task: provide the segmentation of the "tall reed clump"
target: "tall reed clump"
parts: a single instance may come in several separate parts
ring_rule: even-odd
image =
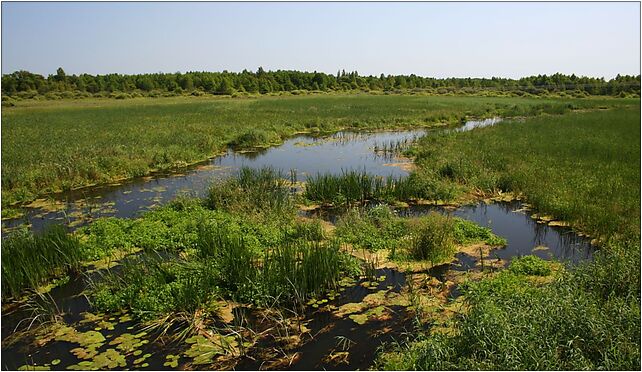
[[[391,176],[385,177],[371,175],[364,171],[343,171],[342,175],[320,174],[307,179],[304,195],[307,199],[327,204],[333,204],[338,205],[345,204],[362,203],[366,201],[387,201],[400,200],[405,201],[421,199],[452,200],[455,196],[455,187],[415,172],[406,177],[395,177]]]
[[[217,286],[224,291],[226,295],[238,301],[259,302],[267,298],[278,298],[279,302],[290,303],[334,287],[344,271],[344,258],[338,243],[314,241],[299,239],[282,242],[274,248],[267,248],[262,252],[253,249],[242,236],[224,229],[203,226],[199,231],[199,239],[197,245],[199,259],[211,260],[217,269]]]
[[[350,204],[358,202],[362,203],[371,200],[382,200],[388,195],[394,186],[395,182],[391,177],[387,179],[382,177],[369,174],[366,171],[344,170],[341,175],[327,174],[318,174],[307,179],[304,196],[309,200],[318,201],[327,204]]]
[[[224,228],[203,225],[199,228],[198,239],[196,245],[199,259],[212,261],[217,268],[216,278],[218,286],[237,300],[251,300],[256,293],[258,272],[255,265],[259,255],[251,248],[242,235]]]
[[[285,244],[275,249],[267,251],[263,260],[260,277],[265,294],[274,298],[280,298],[285,302],[292,302],[305,299],[336,287],[338,281],[340,280],[344,265],[339,243],[334,241],[328,243],[310,242],[300,240]]]
[[[273,215],[286,214],[292,210],[293,206],[291,201],[288,182],[282,173],[269,167],[258,169],[244,167],[239,170],[236,176],[213,184],[209,189],[207,197],[207,203],[210,208],[251,213],[269,213],[274,211]]]
[[[427,260],[435,263],[451,257],[456,251],[455,238],[455,221],[451,217],[432,212],[424,217],[409,221],[408,226],[410,232],[407,244],[407,251],[410,257],[416,260]]]
[[[47,280],[58,275],[63,275],[70,271],[78,269],[80,262],[83,258],[82,246],[78,239],[68,234],[65,228],[59,225],[55,225],[48,228],[41,234],[36,234],[26,231],[13,234],[2,243],[2,296],[10,295],[16,297],[29,288],[33,289],[41,285]]]

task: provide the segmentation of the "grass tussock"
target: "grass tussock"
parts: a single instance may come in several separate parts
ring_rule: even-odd
[[[247,167],[242,167],[236,176],[213,184],[209,189],[206,202],[209,208],[230,211],[258,214],[270,214],[274,216],[290,215],[294,207],[290,195],[289,183],[286,179],[286,176],[271,168],[252,169]]]
[[[417,260],[435,262],[435,263],[452,257],[456,250],[454,235],[455,224],[452,218],[443,216],[435,213],[432,213],[427,216],[411,221],[409,227],[411,232],[407,246],[407,253],[412,259]]]

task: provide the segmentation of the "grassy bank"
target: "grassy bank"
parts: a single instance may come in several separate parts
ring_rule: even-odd
[[[3,110],[2,163],[2,206],[17,202],[28,201],[47,193],[144,175],[154,170],[167,169],[203,160],[220,152],[227,146],[244,148],[277,143],[297,132],[327,132],[343,128],[364,129],[403,128],[458,122],[468,117],[507,116],[529,116],[544,113],[561,113],[569,110],[630,105],[635,100],[621,99],[550,99],[351,95],[347,96],[330,95],[298,97],[265,97],[253,99],[229,99],[208,97],[140,98],[128,100],[89,99],[80,101],[25,101]]]
[[[640,369],[640,359],[640,112],[638,107],[600,112],[574,113],[558,117],[540,117],[521,122],[509,121],[485,129],[422,139],[415,148],[419,170],[423,177],[453,184],[460,193],[492,193],[503,191],[521,193],[540,212],[569,222],[574,226],[602,238],[602,247],[593,261],[563,272],[552,281],[537,280],[546,270],[530,270],[523,263],[464,288],[468,308],[449,332],[427,331],[400,343],[395,351],[381,355],[377,366],[388,370],[411,369],[429,370],[474,369],[512,370]]]

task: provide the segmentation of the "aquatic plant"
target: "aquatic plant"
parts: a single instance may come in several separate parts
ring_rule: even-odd
[[[280,172],[268,167],[257,169],[242,167],[235,177],[213,183],[208,190],[207,204],[210,208],[231,211],[238,211],[247,213],[270,214],[274,217],[286,215],[292,211],[293,205],[291,201],[288,182]]]
[[[210,260],[204,260],[193,262],[171,258],[165,258],[158,254],[151,253],[122,260],[117,270],[112,269],[92,283],[92,301],[95,307],[102,311],[115,311],[123,309],[130,309],[139,319],[151,319],[167,313],[178,312],[184,312],[193,313],[211,297],[216,295],[219,276],[215,264]]]
[[[458,244],[463,245],[482,242],[491,246],[503,246],[507,244],[507,240],[505,238],[495,235],[490,228],[483,227],[471,221],[459,218],[454,218],[454,239]]]
[[[381,205],[368,209],[351,208],[338,218],[335,235],[343,242],[352,244],[353,246],[366,249],[370,251],[376,251],[382,249],[392,249],[400,244],[400,240],[407,232],[406,226],[404,220],[395,216],[391,209],[385,205]]]
[[[78,239],[68,234],[65,228],[59,225],[52,225],[39,234],[23,231],[13,234],[2,242],[2,295],[18,297],[25,289],[34,289],[48,280],[56,276],[61,276],[78,269],[81,261],[84,257],[82,245]]]
[[[315,219],[307,221],[296,221],[293,225],[291,230],[287,234],[288,239],[296,240],[315,241],[322,241],[327,237],[322,224],[319,219]]]
[[[416,260],[427,260],[436,263],[448,258],[452,257],[456,250],[454,233],[455,223],[451,217],[445,216],[434,212],[423,217],[409,221],[409,238],[406,247],[407,252],[409,256]]]
[[[547,262],[540,258],[533,255],[528,255],[522,257],[516,258],[512,260],[508,269],[515,274],[530,275],[545,276],[550,275],[551,271],[551,267]]]
[[[267,251],[263,259],[260,277],[265,295],[281,299],[285,302],[303,301],[313,296],[335,288],[344,271],[343,259],[338,242],[332,241],[327,243],[298,241],[294,241],[274,249]]]
[[[421,199],[450,201],[455,195],[455,190],[453,186],[430,177],[425,177],[423,172],[415,172],[406,177],[396,177],[390,176],[386,177],[374,176],[365,171],[345,170],[341,175],[327,174],[318,174],[307,179],[305,186],[304,196],[309,200],[329,204],[339,205],[361,203],[368,201],[409,201]]]

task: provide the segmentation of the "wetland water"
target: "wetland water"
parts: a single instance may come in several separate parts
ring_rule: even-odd
[[[279,146],[268,148],[260,151],[239,153],[232,150],[223,155],[179,173],[172,173],[136,179],[122,184],[83,189],[57,195],[53,202],[43,201],[37,208],[24,208],[25,216],[20,218],[2,221],[3,230],[10,229],[26,223],[35,231],[40,231],[49,223],[67,223],[73,228],[81,225],[97,217],[111,216],[129,218],[166,202],[181,194],[187,194],[193,196],[203,196],[212,179],[226,177],[234,173],[244,166],[255,168],[269,166],[282,171],[287,178],[291,169],[296,170],[298,181],[304,181],[307,175],[314,175],[318,173],[340,173],[344,170],[355,169],[364,169],[369,173],[384,176],[405,176],[408,172],[401,167],[403,161],[396,160],[388,153],[373,149],[407,144],[414,139],[425,134],[424,130],[397,132],[341,132],[325,137],[317,137],[302,135],[291,138]]]
[[[364,169],[373,174],[402,176],[408,174],[396,159],[379,150],[404,144],[427,131],[360,133],[343,132],[324,138],[299,136],[286,141],[283,145],[258,152],[241,154],[232,152],[184,172],[137,180],[125,184],[64,194],[66,211],[28,210],[27,217],[35,230],[41,229],[46,223],[65,220],[65,214],[77,226],[90,220],[80,213],[92,203],[97,203],[91,217],[106,216],[132,217],[156,205],[161,204],[186,191],[192,195],[202,195],[212,178],[227,176],[243,166],[257,167],[270,166],[283,170],[286,176],[290,169],[297,169],[298,180],[304,180],[306,175],[327,172],[339,173],[344,169]],[[362,280],[344,283],[340,290],[310,306],[299,317],[299,326],[306,329],[295,346],[287,346],[293,334],[268,332],[259,336],[246,336],[254,339],[242,356],[235,355],[214,366],[218,368],[255,369],[366,369],[373,363],[377,346],[413,331],[413,322],[404,302],[398,297],[407,279],[403,273],[392,269],[381,269],[376,272],[377,280]],[[110,368],[159,369],[201,369],[212,364],[198,364],[198,353],[223,353],[220,347],[207,341],[193,339],[191,343],[164,345],[156,343],[151,332],[146,332],[125,313],[92,315],[90,305],[82,293],[87,285],[87,277],[79,276],[50,291],[51,298],[64,316],[66,327],[58,331],[57,338],[40,346],[35,345],[32,338],[26,337],[13,343],[7,342],[7,336],[14,332],[19,320],[29,315],[28,311],[6,307],[2,314],[2,369],[15,369],[26,364],[46,366],[52,369],[93,368],[98,364],[80,364],[82,354],[96,353],[101,363]],[[509,240],[507,247],[493,251],[490,257],[508,262],[513,257],[530,254],[574,262],[592,258],[593,248],[586,239],[577,236],[568,229],[541,224],[532,219],[519,202],[465,206],[453,211],[424,206],[416,206],[396,211],[399,215],[408,217],[424,214],[435,209],[477,222]],[[278,325],[253,309],[238,307],[233,310],[234,319],[230,323],[221,325],[221,333],[226,336],[244,329],[278,329]],[[441,283],[448,281],[448,273],[475,270],[477,266],[477,258],[460,253],[454,262],[427,271]],[[353,310],[350,316],[340,314],[346,307]],[[457,297],[456,287],[446,292],[452,297]],[[332,222],[332,214],[320,215]],[[16,221],[4,221],[9,228]],[[486,125],[465,124],[471,128]]]

